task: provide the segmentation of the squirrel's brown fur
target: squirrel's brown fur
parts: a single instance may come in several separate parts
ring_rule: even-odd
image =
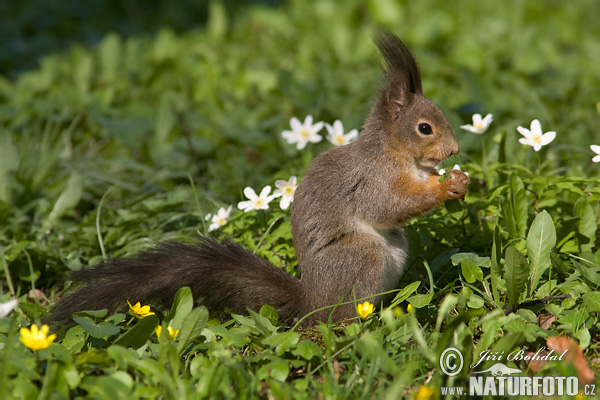
[[[81,286],[58,303],[46,320],[67,320],[74,311],[106,308],[113,311],[130,302],[157,300],[169,306],[178,288],[189,285],[195,297],[211,309],[229,308],[233,310],[258,309],[265,303],[277,308],[283,321],[291,321],[321,307],[335,304],[350,293],[348,299],[370,297],[395,288],[403,271],[408,248],[401,226],[412,218],[421,216],[446,200],[464,197],[469,180],[463,172],[451,171],[448,179],[440,182],[436,167],[439,161],[457,153],[459,149],[450,124],[440,110],[422,94],[420,73],[416,61],[402,41],[394,35],[384,34],[376,41],[385,61],[385,85],[371,110],[359,138],[350,144],[332,149],[317,157],[298,186],[292,206],[292,232],[301,271],[301,279],[293,278],[275,266],[232,242],[219,243],[210,238],[202,238],[197,246],[175,243],[160,244],[154,249],[129,258],[104,261],[100,266],[75,272],[71,278]],[[332,315],[335,320],[354,317],[356,313],[353,304],[339,306]],[[313,315],[308,321],[326,320],[330,314],[331,309]]]

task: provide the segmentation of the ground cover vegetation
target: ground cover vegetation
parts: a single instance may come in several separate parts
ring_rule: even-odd
[[[520,359],[506,364],[527,374],[578,377],[581,383],[594,383],[600,367],[600,236],[598,229],[600,190],[600,99],[598,3],[591,1],[576,2],[399,2],[388,0],[342,2],[291,1],[277,6],[253,4],[236,13],[215,0],[208,7],[204,26],[182,32],[166,26],[152,34],[128,35],[104,32],[97,43],[77,44],[44,56],[37,67],[0,79],[0,347],[0,392],[11,398],[256,398],[437,398],[446,386],[463,386],[480,353],[571,349],[571,360],[531,363]],[[406,226],[412,255],[393,302],[387,309],[361,303],[356,320],[343,324],[322,323],[313,329],[280,325],[275,310],[266,305],[260,312],[216,318],[195,303],[188,288],[181,289],[170,311],[129,299],[122,313],[86,312],[74,314],[72,326],[41,327],[40,318],[68,285],[67,272],[98,263],[103,258],[131,255],[161,240],[191,241],[200,234],[233,239],[295,276],[300,276],[291,237],[289,206],[292,192],[316,154],[354,139],[380,86],[379,57],[371,39],[384,27],[404,38],[420,60],[424,93],[443,109],[456,131],[462,152],[441,166],[446,170],[459,167],[471,175],[470,191],[463,202],[451,202]],[[439,357],[448,346],[461,350],[467,367],[451,378],[440,370]],[[313,127],[310,138],[296,134],[303,123]]]

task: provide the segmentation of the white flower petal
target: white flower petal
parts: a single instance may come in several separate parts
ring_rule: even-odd
[[[530,139],[529,141],[528,138],[520,138],[519,141],[521,144],[526,145],[531,145]]]
[[[288,209],[292,199],[292,197],[288,196],[283,196],[281,199],[280,204],[280,208],[284,210]]]
[[[310,127],[311,134],[316,134],[323,129],[324,125],[324,122],[318,122],[316,123]]]
[[[536,152],[537,152],[541,149],[543,145],[540,143],[537,143],[533,144],[533,147]]]
[[[249,201],[242,201],[238,203],[238,208],[244,211],[245,212],[251,211],[253,208],[253,204],[251,200],[247,200]]]
[[[551,131],[543,134],[541,138],[541,145],[543,146],[548,144],[554,140],[556,136],[556,132],[552,131]]]
[[[516,128],[519,133],[527,138],[530,138],[532,135],[531,131],[528,129],[521,126],[520,126]]]
[[[471,132],[475,132],[476,130],[472,125],[468,124],[464,125],[461,125],[460,128],[464,130],[470,131]]]
[[[477,114],[473,114],[472,118],[473,124],[474,126],[481,122],[482,121],[482,117],[481,114],[475,113]]]
[[[264,199],[266,199],[270,193],[272,189],[270,185],[267,185],[261,190],[260,197]]]
[[[596,155],[598,156],[593,157],[592,161],[596,163],[600,162],[600,155]]]
[[[290,120],[290,125],[293,131],[295,132],[300,131],[303,127],[302,123],[296,117],[292,117]]]
[[[536,134],[534,133],[539,133],[537,134],[542,135],[543,132],[542,131],[541,125],[539,121],[540,120],[534,119],[531,123],[530,127],[531,133]]]
[[[489,127],[489,126],[493,120],[493,116],[492,114],[488,114],[483,118],[482,123],[487,127],[485,128]]]
[[[247,198],[251,200],[255,199],[257,196],[255,190],[250,187],[246,187],[243,191],[243,192],[246,197]]]
[[[307,129],[311,129],[310,128],[313,124],[313,119],[312,115],[308,115],[305,119],[304,122],[303,127]]]
[[[18,300],[14,299],[4,303],[0,304],[0,318],[3,318],[7,316],[18,304]]]
[[[358,130],[356,129],[354,129],[352,130],[346,134],[346,139],[349,141],[351,141],[358,137]]]
[[[600,154],[600,145],[590,145],[590,149],[597,154]]]

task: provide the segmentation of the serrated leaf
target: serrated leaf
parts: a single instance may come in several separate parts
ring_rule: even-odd
[[[526,244],[527,252],[527,257],[530,262],[530,271],[529,269],[530,282],[529,293],[531,294],[538,286],[540,278],[551,265],[550,254],[556,243],[556,231],[551,216],[545,211],[541,211],[536,217],[531,225],[527,238]]]
[[[526,258],[523,255],[515,246],[510,246],[506,249],[504,272],[504,278],[506,283],[507,295],[511,311],[516,311],[519,299],[526,287],[528,275],[528,267]]]

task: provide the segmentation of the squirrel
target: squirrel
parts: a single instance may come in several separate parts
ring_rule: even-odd
[[[61,299],[44,319],[53,322],[69,320],[76,311],[106,309],[113,313],[122,308],[126,301],[157,302],[170,306],[179,287],[189,286],[194,297],[210,310],[228,309],[241,312],[268,304],[278,311],[281,321],[291,323],[319,308],[338,304],[341,299],[370,298],[373,304],[383,300],[379,294],[396,289],[408,256],[408,243],[401,226],[412,219],[423,215],[448,199],[461,199],[466,195],[469,178],[459,170],[451,170],[447,179],[441,180],[436,166],[441,160],[458,153],[459,149],[452,127],[440,109],[423,95],[419,67],[407,46],[395,35],[384,32],[375,41],[383,57],[384,84],[356,141],[333,148],[316,157],[296,189],[291,210],[292,234],[300,269],[300,279],[293,277],[271,263],[229,240],[221,242],[204,236],[194,245],[175,242],[162,243],[151,249],[130,257],[104,260],[97,267],[75,271],[70,277],[75,289]],[[330,318],[335,321],[356,317],[355,305],[347,303],[310,314],[304,322],[311,324]]]

